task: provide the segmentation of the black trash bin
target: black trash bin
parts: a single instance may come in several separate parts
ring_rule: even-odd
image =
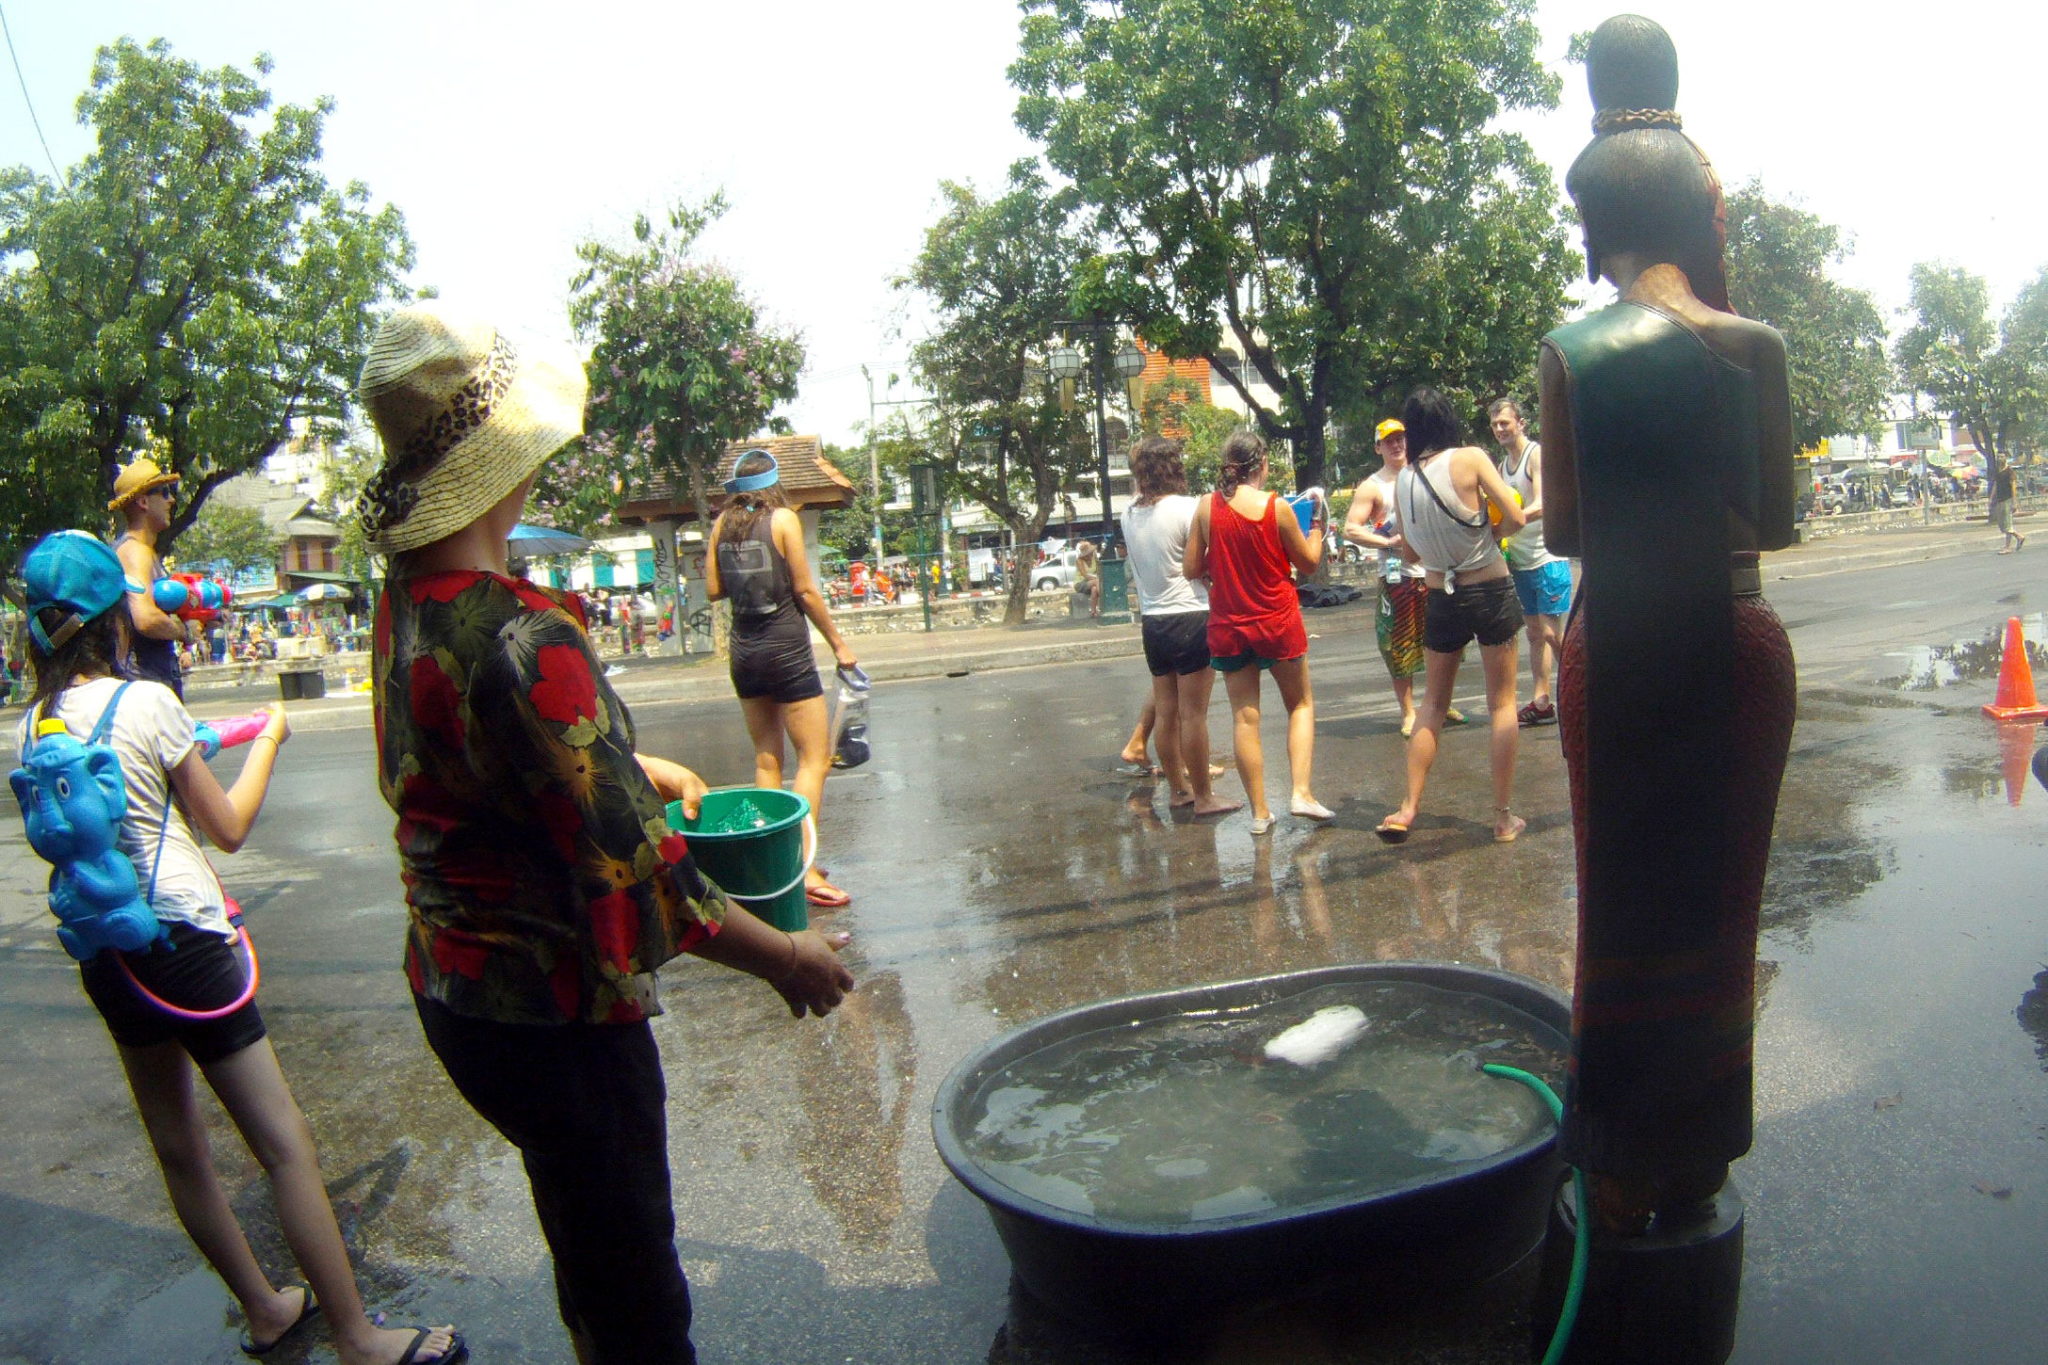
[[[305,699],[319,699],[326,695],[324,670],[316,668],[300,673],[300,698]]]
[[[299,700],[303,695],[303,674],[289,671],[279,671],[278,678],[281,700]]]

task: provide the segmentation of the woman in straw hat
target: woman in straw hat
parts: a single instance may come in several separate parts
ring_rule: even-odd
[[[394,809],[410,919],[404,961],[426,1038],[464,1098],[520,1150],[554,1261],[559,1308],[581,1362],[692,1362],[690,1296],[675,1250],[661,1063],[648,1020],[658,1012],[654,972],[677,953],[690,952],[768,980],[796,1016],[829,1013],[853,983],[836,956],[847,936],[773,930],[701,878],[680,834],[664,833],[667,800],[696,806],[705,786],[690,770],[635,752],[632,719],[606,683],[575,599],[508,575],[507,543],[539,466],[582,432],[583,372],[520,357],[496,331],[416,308],[398,312],[380,328],[360,380],[360,394],[382,438],[386,461],[356,506],[372,548],[391,557],[391,579],[377,603],[372,657],[381,790]]]
[[[757,450],[742,454],[724,486],[728,498],[712,529],[706,563],[706,591],[711,600],[731,600],[733,613],[730,673],[755,749],[756,785],[775,790],[782,786],[785,743],[794,748],[797,766],[792,785],[820,821],[825,779],[832,759],[827,710],[812,650],[809,625],[816,625],[843,671],[857,668],[857,657],[838,630],[806,562],[801,522],[780,490],[778,464],[769,452]],[[810,868],[805,895],[809,904],[833,910],[850,904],[848,893],[829,883],[822,868]]]
[[[232,786],[222,789],[194,740],[194,720],[168,688],[122,676],[133,628],[121,603],[134,587],[115,551],[84,531],[60,531],[38,542],[21,566],[37,690],[16,735],[26,767],[15,776],[24,811],[42,811],[41,784],[31,778],[40,741],[61,734],[88,740],[97,733],[119,760],[119,848],[133,864],[160,938],[128,952],[97,941],[79,945],[81,985],[108,1027],[180,1223],[243,1309],[247,1326],[241,1349],[252,1356],[266,1355],[323,1310],[343,1365],[427,1365],[463,1359],[464,1341],[449,1328],[382,1329],[368,1318],[320,1171],[313,1136],[289,1089],[254,998],[252,981],[233,951],[239,923],[233,904],[194,836],[202,832],[222,853],[234,853],[252,833],[290,727],[281,707],[273,708]],[[286,1242],[309,1283],[276,1287],[259,1264],[219,1177],[195,1091],[202,1075],[265,1170]],[[59,769],[48,777],[51,798],[73,815]]]

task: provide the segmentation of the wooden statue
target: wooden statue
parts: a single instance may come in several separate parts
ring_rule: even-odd
[[[1549,334],[1540,352],[1545,521],[1551,548],[1583,559],[1581,598],[1564,643],[1559,703],[1574,815],[1580,910],[1572,1051],[1562,1145],[1566,1159],[1588,1173],[1597,1238],[1670,1237],[1715,1218],[1730,1163],[1751,1145],[1755,942],[1771,829],[1794,716],[1794,665],[1784,629],[1762,595],[1757,553],[1791,543],[1794,500],[1788,386],[1783,339],[1769,327],[1734,315],[1725,294],[1721,187],[1704,155],[1680,129],[1675,50],[1661,26],[1637,16],[1616,16],[1596,30],[1587,57],[1596,131],[1566,179],[1583,221],[1590,277],[1614,283],[1619,302]],[[1733,1250],[1739,1275],[1739,1212]]]

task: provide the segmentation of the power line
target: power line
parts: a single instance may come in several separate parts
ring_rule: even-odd
[[[4,35],[8,50],[32,125],[50,163],[58,189],[63,190],[66,178],[59,169],[41,128],[11,37],[11,27],[7,24],[4,7],[0,7],[0,35]]]

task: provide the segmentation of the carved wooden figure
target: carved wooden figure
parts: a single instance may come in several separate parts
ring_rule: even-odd
[[[1583,559],[1581,600],[1564,644],[1559,702],[1577,845],[1580,914],[1573,1044],[1562,1150],[1590,1176],[1595,1230],[1613,1239],[1710,1220],[1730,1163],[1750,1147],[1755,946],[1765,866],[1794,712],[1794,669],[1786,633],[1762,595],[1757,553],[1789,545],[1794,527],[1792,449],[1784,342],[1773,329],[1730,312],[1725,291],[1721,187],[1704,155],[1680,129],[1675,51],[1663,29],[1645,18],[1620,15],[1599,27],[1588,51],[1596,134],[1566,179],[1583,221],[1590,277],[1613,282],[1619,301],[1546,337],[1540,355],[1545,520],[1551,549]]]

